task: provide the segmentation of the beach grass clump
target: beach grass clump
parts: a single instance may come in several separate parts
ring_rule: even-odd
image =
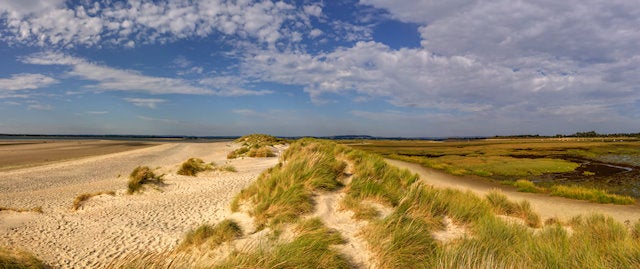
[[[294,221],[298,216],[313,211],[313,203],[311,197],[313,191],[333,191],[343,186],[337,179],[342,175],[345,166],[344,162],[337,160],[334,155],[335,144],[327,142],[318,141],[308,142],[304,140],[292,144],[282,157],[282,161],[277,165],[261,174],[253,184],[242,191],[234,200],[231,209],[236,210],[241,201],[246,201],[253,205],[251,213],[256,219],[258,225],[271,224]]]
[[[131,172],[127,186],[127,193],[132,194],[141,190],[143,184],[152,183],[160,184],[163,183],[163,175],[158,176],[147,166],[138,166]]]
[[[214,166],[211,164],[206,164],[202,159],[196,158],[191,158],[182,163],[180,168],[177,172],[177,174],[181,175],[190,176],[195,176],[198,174],[197,173],[209,170],[212,170]]]
[[[519,203],[513,202],[508,199],[501,191],[497,190],[491,190],[485,197],[488,202],[494,210],[496,214],[509,216],[521,218],[530,227],[536,228],[541,226],[541,220],[538,214],[533,211],[529,202],[524,200]]]
[[[541,193],[545,192],[545,189],[541,187],[536,186],[535,183],[525,179],[520,179],[513,183],[513,186],[517,188],[517,191],[522,192],[537,193]]]
[[[246,155],[249,157],[265,158],[266,157],[273,157],[277,156],[272,152],[272,150],[267,147],[262,147],[258,148],[253,148],[248,151]]]
[[[609,193],[605,190],[588,188],[576,186],[555,185],[555,186],[550,187],[550,194],[553,196],[557,196],[575,199],[591,201],[593,202],[606,204],[606,203],[626,205],[635,203],[635,201],[632,197]]]
[[[270,148],[276,145],[284,144],[288,141],[276,137],[264,134],[253,134],[251,135],[244,136],[235,140],[236,143],[241,144],[241,147],[229,153],[227,156],[228,159],[232,159],[240,157],[274,157],[276,156]]]
[[[224,166],[219,166],[214,169],[217,169],[219,171],[233,172],[237,172],[238,171],[236,167],[232,165],[222,165]]]
[[[299,220],[295,230],[297,237],[291,242],[268,247],[261,247],[256,250],[249,253],[238,253],[230,256],[225,260],[213,268],[354,268],[345,257],[331,246],[344,243],[344,239],[336,231],[328,229],[318,217],[305,220]]]
[[[83,203],[93,197],[105,194],[108,195],[115,196],[115,191],[102,191],[100,192],[90,193],[86,193],[78,195],[74,200],[72,208],[74,209],[72,210],[78,210]]]
[[[214,226],[206,224],[204,224],[193,230],[192,230],[187,234],[178,248],[178,250],[184,250],[194,246],[199,246],[206,243],[208,247],[213,248],[225,242],[228,242],[237,238],[242,235],[242,231],[239,225],[235,222],[231,220],[225,219]]]
[[[11,249],[3,247],[0,247],[0,268],[23,269],[28,269],[49,268],[42,261],[32,254],[25,251],[15,249]]]
[[[409,186],[418,180],[418,175],[410,173],[407,169],[402,170],[388,164],[384,159],[377,155],[371,154],[358,150],[344,150],[346,158],[354,163],[354,174],[346,195],[356,200],[363,200],[368,199],[376,201],[392,207],[397,206],[403,194],[408,190]]]

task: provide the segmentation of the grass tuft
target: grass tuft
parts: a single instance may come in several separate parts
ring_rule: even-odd
[[[339,188],[343,185],[337,180],[343,173],[344,166],[343,162],[337,160],[334,155],[336,145],[332,143],[316,141],[310,144],[305,139],[292,144],[282,157],[283,162],[260,175],[256,182],[241,192],[234,200],[231,207],[236,210],[241,201],[249,201],[254,207],[251,213],[255,218],[258,226],[287,222],[293,222],[298,216],[313,211],[311,195],[313,191],[331,191]]]
[[[84,202],[92,197],[101,195],[105,194],[113,196],[115,196],[115,191],[100,191],[102,192],[90,193],[86,193],[78,195],[75,199],[73,203],[73,210],[77,210]]]
[[[232,159],[245,156],[250,157],[274,157],[276,156],[270,148],[273,146],[286,143],[286,140],[263,134],[253,134],[239,138],[234,142],[241,144],[241,147],[229,153],[227,156],[228,159]]]
[[[238,253],[230,256],[215,268],[354,268],[338,251],[330,246],[344,243],[344,241],[337,232],[326,228],[319,219],[313,218],[306,220],[300,220],[295,230],[298,235],[292,242],[281,244],[268,248],[261,248],[250,253]]]
[[[604,190],[598,189],[593,189],[576,186],[571,186],[557,185],[550,188],[550,194],[553,196],[557,196],[575,199],[584,200],[590,201],[598,203],[602,203],[623,204],[621,205],[631,204],[635,203],[635,199],[628,196],[624,196],[615,194],[611,194]]]
[[[132,172],[129,177],[127,193],[132,194],[141,190],[143,184],[152,183],[152,182],[159,183],[163,183],[162,175],[160,176],[155,175],[153,171],[147,166],[137,166]]]
[[[0,247],[0,268],[24,269],[28,269],[47,268],[47,266],[40,260],[32,254],[21,250],[11,249]]]
[[[498,190],[493,190],[486,195],[486,199],[493,209],[496,214],[511,216],[520,218],[525,221],[528,226],[534,228],[541,227],[541,220],[539,216],[533,211],[529,202],[525,200],[521,201],[520,203],[516,203],[508,200],[508,199],[503,193]]]
[[[523,179],[519,179],[513,184],[517,189],[517,191],[522,192],[537,193],[541,193],[545,191],[545,189],[537,186],[532,182],[528,180]]]
[[[215,247],[225,242],[228,242],[242,235],[242,231],[239,225],[233,221],[227,219],[222,221],[214,226],[204,224],[193,230],[188,233],[183,241],[178,248],[178,250],[184,250],[189,248],[189,247],[202,245],[206,243],[211,248]]]
[[[195,176],[200,172],[213,169],[213,165],[211,164],[207,164],[202,160],[198,158],[190,158],[182,164],[180,168],[177,173],[177,174],[181,175],[190,176]]]

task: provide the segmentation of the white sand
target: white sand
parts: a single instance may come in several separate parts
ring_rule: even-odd
[[[214,161],[218,164],[227,163],[226,154],[233,148],[228,142],[215,143],[170,143],[148,148],[5,172],[0,173],[0,206],[23,208],[42,206],[44,213],[34,213],[0,212],[0,245],[21,248],[31,252],[52,266],[64,268],[101,268],[118,258],[138,252],[170,250],[177,245],[187,231],[204,223],[215,223],[230,215],[229,205],[235,194],[248,185],[264,170],[276,164],[278,158],[250,158],[234,160],[230,162],[239,172],[207,172],[195,177],[180,176],[175,174],[181,162],[191,157],[198,157],[207,162]],[[158,191],[148,187],[142,194],[126,195],[125,191],[129,173],[138,165],[145,165],[167,174],[165,181],[166,185]],[[77,211],[70,210],[76,195],[108,190],[118,191],[116,196],[103,195],[91,198]]]

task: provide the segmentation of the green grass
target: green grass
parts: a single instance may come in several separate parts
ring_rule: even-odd
[[[251,213],[256,219],[256,223],[260,226],[285,222],[292,222],[300,215],[311,212],[313,208],[311,193],[315,191],[331,191],[341,187],[343,185],[337,180],[342,174],[345,166],[344,162],[337,160],[333,154],[336,145],[328,142],[322,142],[308,143],[302,140],[292,144],[282,157],[282,162],[260,175],[254,184],[242,191],[235,199],[232,205],[232,210],[237,210],[239,204],[244,201],[252,204],[253,208]]]
[[[44,263],[32,254],[24,251],[2,247],[0,247],[0,268],[23,269],[27,269],[48,268]]]
[[[557,196],[569,198],[574,199],[585,200],[594,202],[599,203],[603,203],[622,204],[622,205],[635,203],[635,199],[631,198],[631,197],[614,194],[611,194],[604,190],[587,188],[576,186],[571,186],[558,185],[550,187],[550,194],[553,196]]]
[[[253,134],[251,135],[244,136],[235,140],[236,143],[241,144],[241,147],[229,153],[227,156],[228,159],[232,159],[240,157],[273,157],[277,156],[271,151],[270,147],[281,144],[287,143],[286,140],[263,134]]]
[[[498,190],[493,190],[486,195],[485,198],[492,207],[495,213],[501,215],[505,215],[520,218],[530,227],[536,228],[541,226],[541,221],[539,215],[534,212],[533,211],[529,202],[525,200],[521,201],[520,203],[516,203],[509,200],[503,193]]]
[[[290,243],[279,244],[268,248],[261,248],[255,251],[248,253],[238,253],[234,255],[230,255],[226,260],[214,268],[354,268],[350,263],[331,246],[337,244],[341,244],[345,242],[338,233],[325,227],[318,218],[313,218],[308,220],[300,221],[296,229],[297,237]]]
[[[385,205],[393,207],[398,205],[404,192],[406,192],[412,184],[418,180],[418,176],[409,172],[408,170],[401,170],[386,163],[381,157],[357,150],[349,150],[343,149],[339,153],[345,155],[347,159],[354,164],[354,174],[350,185],[347,191],[348,200],[342,205],[348,208],[360,211],[360,203],[365,200],[371,200],[379,202]]]
[[[520,179],[513,183],[513,186],[517,188],[517,191],[521,192],[538,193],[542,193],[546,191],[544,188],[536,186],[533,182],[524,179]]]
[[[178,248],[178,250],[184,250],[196,246],[202,245],[206,243],[208,247],[213,248],[225,242],[228,242],[242,235],[242,231],[239,225],[233,221],[228,219],[222,221],[214,226],[204,224],[191,231],[187,234]]]
[[[211,164],[207,164],[202,160],[198,158],[191,158],[182,163],[180,168],[177,172],[177,174],[181,175],[190,176],[195,176],[198,174],[197,173],[213,169],[213,165]]]
[[[369,221],[360,234],[368,243],[378,268],[640,268],[640,222],[624,225],[602,215],[579,216],[566,223],[572,230],[571,234],[557,221],[548,221],[544,227],[527,201],[512,202],[499,192],[491,192],[484,198],[467,191],[435,188],[419,181],[416,175],[386,164],[380,156],[319,140],[303,139],[294,143],[283,153],[279,164],[260,175],[256,182],[237,196],[232,207],[237,210],[241,204],[248,203],[257,226],[273,228],[267,242],[245,252],[234,252],[215,266],[205,266],[217,268],[354,268],[333,246],[345,243],[338,232],[325,227],[318,218],[306,219],[301,216],[313,211],[312,193],[341,190],[346,193],[342,206],[355,211]],[[463,226],[468,233],[462,237],[446,242],[435,241],[431,234],[445,228],[444,217],[451,218],[456,225]],[[206,246],[216,227],[201,226],[185,239],[189,248],[195,245]],[[276,232],[283,222],[295,226],[293,241],[280,242]],[[353,177],[350,185],[343,188],[337,179],[344,176],[345,165],[344,159],[353,164]],[[365,201],[377,202],[392,208],[392,213],[382,219]],[[527,225],[503,219],[497,215],[505,215],[523,219]]]
[[[84,202],[93,197],[105,194],[113,196],[115,196],[115,191],[102,191],[100,192],[90,193],[86,193],[78,195],[74,200],[72,208],[75,210],[79,209],[79,208]]]
[[[531,176],[539,176],[546,173],[560,173],[574,171],[580,164],[560,159],[546,158],[531,159],[527,158],[515,158],[507,156],[486,156],[482,155],[474,156],[467,156],[449,155],[435,158],[413,157],[408,157],[395,155],[390,157],[402,160],[414,162],[419,162],[424,165],[431,168],[442,170],[455,175],[475,175],[485,177],[508,178],[513,178]]]
[[[141,191],[143,184],[154,183],[158,184],[159,183],[163,183],[162,175],[158,176],[147,166],[137,166],[132,172],[129,177],[129,180],[127,186],[127,192],[130,194]]]

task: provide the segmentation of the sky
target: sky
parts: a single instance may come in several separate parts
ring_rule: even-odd
[[[600,133],[640,132],[640,1],[619,0],[497,0],[493,1],[361,0],[328,1],[170,0],[91,1],[87,0],[0,0],[0,133],[59,134],[119,134],[216,136],[261,133],[284,136],[366,135],[415,137],[480,136],[531,134],[552,135],[594,130]]]

